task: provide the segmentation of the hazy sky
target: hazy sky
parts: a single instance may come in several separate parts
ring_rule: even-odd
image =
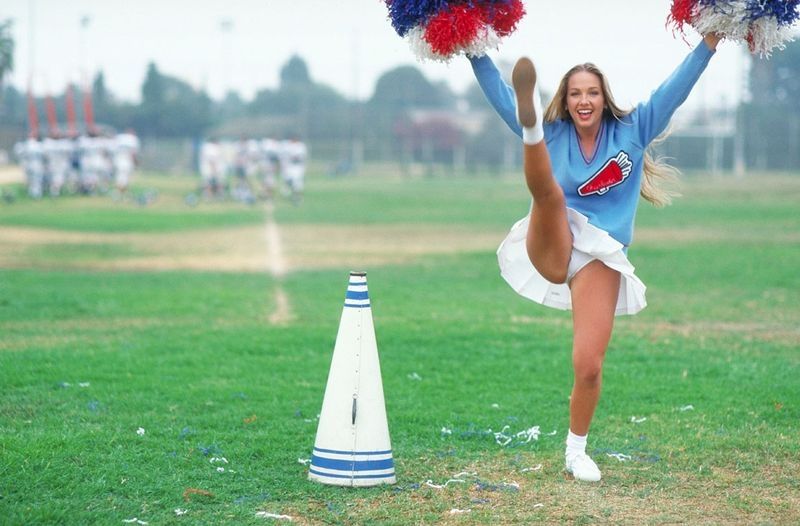
[[[277,87],[280,67],[295,53],[307,62],[313,80],[328,84],[348,97],[369,98],[379,75],[396,66],[407,64],[418,65],[430,80],[446,80],[455,91],[461,92],[474,80],[468,62],[460,56],[449,64],[417,62],[407,45],[391,28],[383,0],[228,0],[220,3],[197,0],[2,0],[0,19],[12,18],[17,45],[11,82],[23,90],[31,76],[35,93],[60,92],[66,84],[103,70],[108,88],[118,97],[137,101],[148,61],[155,61],[161,71],[208,90],[215,99],[231,88],[249,100],[258,89]],[[494,59],[511,63],[522,54],[531,56],[537,64],[544,89],[552,91],[563,72],[577,62],[593,61],[606,71],[619,103],[629,106],[647,97],[691,49],[689,45],[664,27],[671,0],[527,0],[527,13],[516,33],[502,42],[500,49],[489,53]],[[746,53],[738,46],[723,43],[687,105],[717,106],[735,102],[741,97],[743,72],[747,66]],[[700,39],[695,33],[685,37],[694,46]],[[230,22],[227,33],[221,28],[226,20]],[[89,23],[82,29],[81,20],[85,15]]]

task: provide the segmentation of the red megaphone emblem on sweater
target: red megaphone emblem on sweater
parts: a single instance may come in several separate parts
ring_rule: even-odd
[[[600,195],[605,194],[610,188],[620,184],[629,176],[632,168],[632,164],[627,153],[621,150],[617,156],[608,160],[604,166],[578,188],[578,194],[581,196],[587,196],[595,194]]]

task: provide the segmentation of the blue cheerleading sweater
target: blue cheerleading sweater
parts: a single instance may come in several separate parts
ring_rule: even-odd
[[[605,231],[626,247],[630,245],[633,235],[633,226],[642,181],[644,153],[650,142],[665,130],[674,112],[686,99],[715,52],[702,41],[651,95],[649,100],[640,104],[628,115],[619,120],[609,116],[603,120],[592,159],[585,157],[580,147],[576,128],[570,120],[561,120],[544,124],[545,139],[552,164],[554,176],[564,191],[567,206],[587,216],[591,224]],[[514,91],[502,78],[499,71],[489,57],[470,57],[473,70],[481,88],[492,106],[511,129],[521,137],[522,131],[517,119]]]

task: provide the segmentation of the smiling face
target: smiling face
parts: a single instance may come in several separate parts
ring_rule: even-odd
[[[566,98],[567,111],[579,132],[588,132],[594,135],[598,130],[602,121],[603,114],[606,103],[602,87],[602,79],[597,75],[587,71],[577,71],[570,76],[567,83]]]

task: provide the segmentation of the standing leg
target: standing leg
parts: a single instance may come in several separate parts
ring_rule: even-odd
[[[523,57],[516,63],[512,75],[512,82],[516,96],[518,119],[523,128],[523,164],[527,187],[533,196],[533,204],[527,236],[526,245],[529,258],[539,273],[549,281],[555,283],[565,283],[572,247],[572,237],[567,219],[566,204],[563,191],[553,176],[549,153],[545,143],[542,122],[543,114],[538,90],[536,86],[536,73],[532,61]]]
[[[566,468],[579,480],[600,481],[600,471],[594,463],[585,453],[586,438],[600,394],[603,362],[612,331],[620,283],[620,274],[596,259],[578,272],[571,282],[574,333],[573,350],[574,384],[570,400],[570,432],[567,439]]]

